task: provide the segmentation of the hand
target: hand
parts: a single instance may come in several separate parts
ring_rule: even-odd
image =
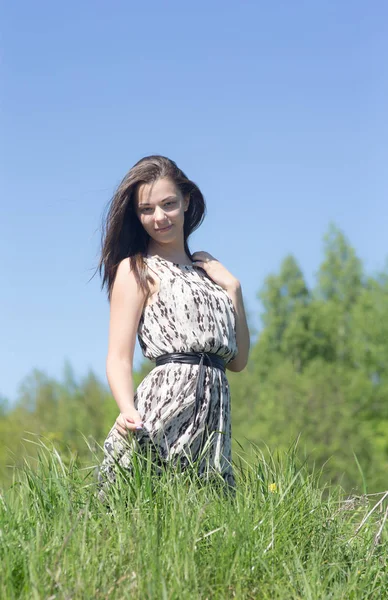
[[[142,419],[140,415],[137,410],[133,407],[129,407],[124,413],[120,413],[115,422],[115,427],[119,434],[126,437],[129,432],[137,431],[137,427],[142,426]]]
[[[204,269],[205,271],[214,282],[219,285],[225,290],[234,289],[239,286],[239,281],[216,259],[209,253],[204,251],[200,251],[193,253],[192,257],[195,265]]]

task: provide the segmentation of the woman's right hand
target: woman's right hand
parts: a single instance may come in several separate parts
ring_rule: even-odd
[[[138,411],[134,407],[130,407],[120,414],[117,418],[115,422],[115,427],[119,434],[126,438],[128,432],[132,432],[138,429],[143,425],[142,419]]]

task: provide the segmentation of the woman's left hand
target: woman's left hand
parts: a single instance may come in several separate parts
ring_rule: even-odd
[[[203,251],[197,251],[192,254],[193,264],[204,269],[204,270],[214,282],[225,290],[234,289],[239,286],[239,281],[215,258],[210,253]]]

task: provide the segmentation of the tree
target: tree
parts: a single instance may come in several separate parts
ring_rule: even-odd
[[[264,309],[262,320],[264,327],[257,344],[252,352],[253,358],[257,363],[258,371],[263,374],[286,355],[290,359],[299,372],[314,353],[314,340],[311,335],[309,325],[311,296],[302,273],[294,257],[288,256],[282,263],[279,275],[272,275],[266,278],[264,287],[258,295],[262,302]]]

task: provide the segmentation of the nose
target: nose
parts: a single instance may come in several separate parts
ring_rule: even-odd
[[[162,224],[166,222],[166,216],[163,209],[161,207],[157,206],[156,207],[154,213],[154,219],[155,223],[162,223]]]

